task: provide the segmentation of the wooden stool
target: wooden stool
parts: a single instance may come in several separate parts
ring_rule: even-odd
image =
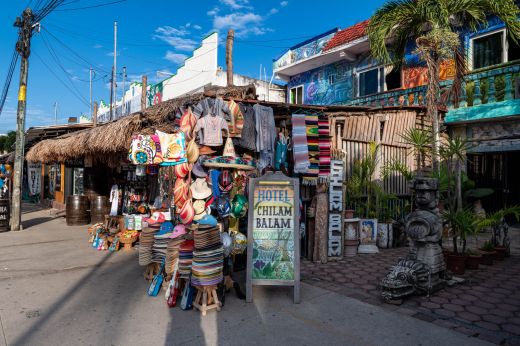
[[[217,286],[208,286],[196,287],[198,291],[194,301],[193,306],[200,311],[201,311],[203,316],[205,316],[207,311],[214,309],[220,312],[221,308],[221,304],[218,299],[217,292],[216,293]]]

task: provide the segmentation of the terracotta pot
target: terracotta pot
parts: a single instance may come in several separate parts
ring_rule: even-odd
[[[467,257],[466,264],[466,268],[474,270],[475,269],[479,269],[479,265],[481,260],[482,255],[470,255]]]
[[[346,219],[350,219],[354,218],[354,210],[350,209],[346,209],[344,212],[344,218]]]
[[[492,265],[495,252],[493,251],[488,251],[480,250],[482,255],[480,262],[480,264],[485,265]]]
[[[505,259],[506,253],[506,248],[501,246],[496,246],[494,250],[495,250],[494,260],[499,260],[501,261]]]
[[[467,257],[468,256],[461,256],[453,254],[449,254],[451,255],[448,255],[448,269],[449,269],[455,274],[459,275],[463,275],[465,272],[465,265]]]

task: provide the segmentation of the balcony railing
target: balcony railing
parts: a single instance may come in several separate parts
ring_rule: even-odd
[[[489,69],[482,71],[478,71],[468,74],[463,83],[457,104],[454,104],[453,99],[444,99],[449,112],[460,113],[464,108],[488,104],[489,105],[499,102],[511,101],[519,97],[517,89],[520,85],[519,73],[520,71],[520,62],[517,61],[512,63]],[[349,105],[353,105],[377,107],[406,106],[424,106],[426,102],[426,85],[407,89],[402,89],[361,97],[348,102]],[[451,80],[441,81],[441,93],[446,92],[453,82]]]

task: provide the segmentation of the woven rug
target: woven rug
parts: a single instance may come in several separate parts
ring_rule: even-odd
[[[318,114],[309,114],[305,115],[306,133],[307,137],[309,160],[310,164],[309,168],[303,177],[303,184],[308,185],[317,185],[319,173],[319,141]]]
[[[322,114],[322,118],[318,120],[319,146],[319,180],[324,182],[328,180],[330,173],[331,152],[330,147],[331,147],[330,138],[330,132],[328,118]]]
[[[306,173],[310,165],[309,158],[307,138],[306,131],[306,127],[305,114],[293,114],[292,117],[293,146],[294,164],[294,173]]]

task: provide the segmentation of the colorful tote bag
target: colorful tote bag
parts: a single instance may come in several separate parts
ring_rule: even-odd
[[[185,136],[184,132],[180,132],[171,134],[165,133],[157,130],[156,133],[159,139],[161,145],[162,151],[162,155],[163,161],[159,164],[162,166],[173,166],[178,164],[187,162],[186,151],[186,143]]]
[[[162,162],[162,158],[161,147],[158,135],[135,135],[133,136],[128,158],[131,163],[138,165],[142,165],[157,164]]]

